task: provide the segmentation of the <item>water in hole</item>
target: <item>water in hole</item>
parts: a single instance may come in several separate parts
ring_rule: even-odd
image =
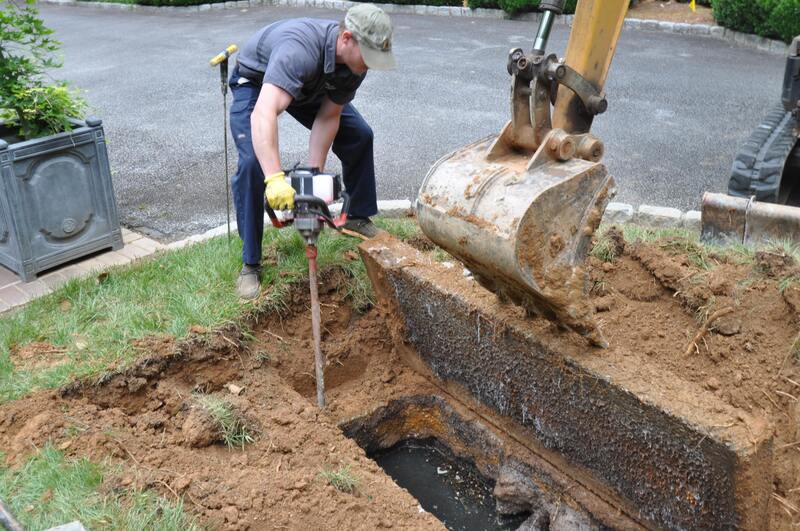
[[[527,514],[511,517],[502,517],[497,514],[492,494],[493,482],[481,476],[474,465],[453,455],[450,450],[434,439],[406,440],[391,448],[371,456],[394,480],[397,484],[406,489],[418,500],[422,508],[435,516],[449,529],[455,531],[516,530],[528,516]]]

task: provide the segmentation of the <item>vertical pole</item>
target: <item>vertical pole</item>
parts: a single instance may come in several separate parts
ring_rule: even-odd
[[[15,518],[7,507],[1,499],[0,501],[0,527],[8,531],[25,531],[25,529]]]
[[[318,297],[317,272],[317,248],[313,245],[307,245],[306,249],[306,253],[309,263],[309,276],[311,303],[312,331],[315,351],[315,364],[317,401],[319,409],[324,409],[325,405],[324,388],[324,362],[321,351],[321,336],[320,307]]]
[[[230,245],[231,237],[230,214],[230,205],[231,201],[230,194],[229,174],[228,153],[227,96],[228,58],[220,63],[221,89],[223,97],[223,125],[224,166],[226,193],[226,206],[227,234],[228,242]]]

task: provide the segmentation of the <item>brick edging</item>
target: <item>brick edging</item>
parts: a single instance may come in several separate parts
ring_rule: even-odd
[[[192,6],[148,6],[107,2],[94,2],[82,0],[37,0],[41,3],[61,5],[94,7],[101,9],[114,9],[147,13],[162,12],[193,13],[224,9],[241,9],[245,8],[277,5],[295,7],[309,7],[342,10],[346,10],[357,3],[346,0],[237,0]],[[715,25],[681,23],[646,19],[626,18],[624,22],[624,28],[680,34],[703,36],[725,41],[749,48],[777,54],[787,55],[789,45],[781,41],[739,32]],[[445,16],[457,16],[479,18],[524,20],[538,21],[539,13],[527,13],[513,18],[500,9],[470,8],[447,6],[379,4],[388,13]],[[568,26],[572,25],[573,15],[562,15],[557,18],[558,24]]]

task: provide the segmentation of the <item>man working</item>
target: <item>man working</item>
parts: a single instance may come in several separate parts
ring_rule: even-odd
[[[285,111],[310,130],[308,166],[323,170],[330,149],[341,160],[344,186],[352,199],[345,228],[371,238],[379,231],[368,218],[377,213],[372,130],[351,103],[368,69],[389,70],[395,65],[391,49],[392,28],[389,18],[382,10],[371,4],[360,4],[348,10],[343,23],[308,18],[279,21],[260,30],[244,45],[230,79],[233,101],[230,113],[231,130],[239,155],[237,172],[232,181],[238,228],[243,244],[243,267],[237,282],[237,294],[243,298],[256,298],[260,289],[260,269],[265,195],[271,207],[277,211],[293,207],[294,190],[284,179],[278,148],[278,116]]]

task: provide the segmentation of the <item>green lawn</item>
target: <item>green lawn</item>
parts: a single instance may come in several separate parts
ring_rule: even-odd
[[[130,490],[104,492],[103,482],[114,470],[108,466],[85,459],[68,459],[60,451],[48,446],[29,457],[24,465],[14,470],[4,467],[4,459],[0,459],[0,496],[23,526],[32,530],[46,529],[78,520],[88,529],[141,530],[198,530],[193,518],[186,516],[181,500],[169,501],[151,492]]]

